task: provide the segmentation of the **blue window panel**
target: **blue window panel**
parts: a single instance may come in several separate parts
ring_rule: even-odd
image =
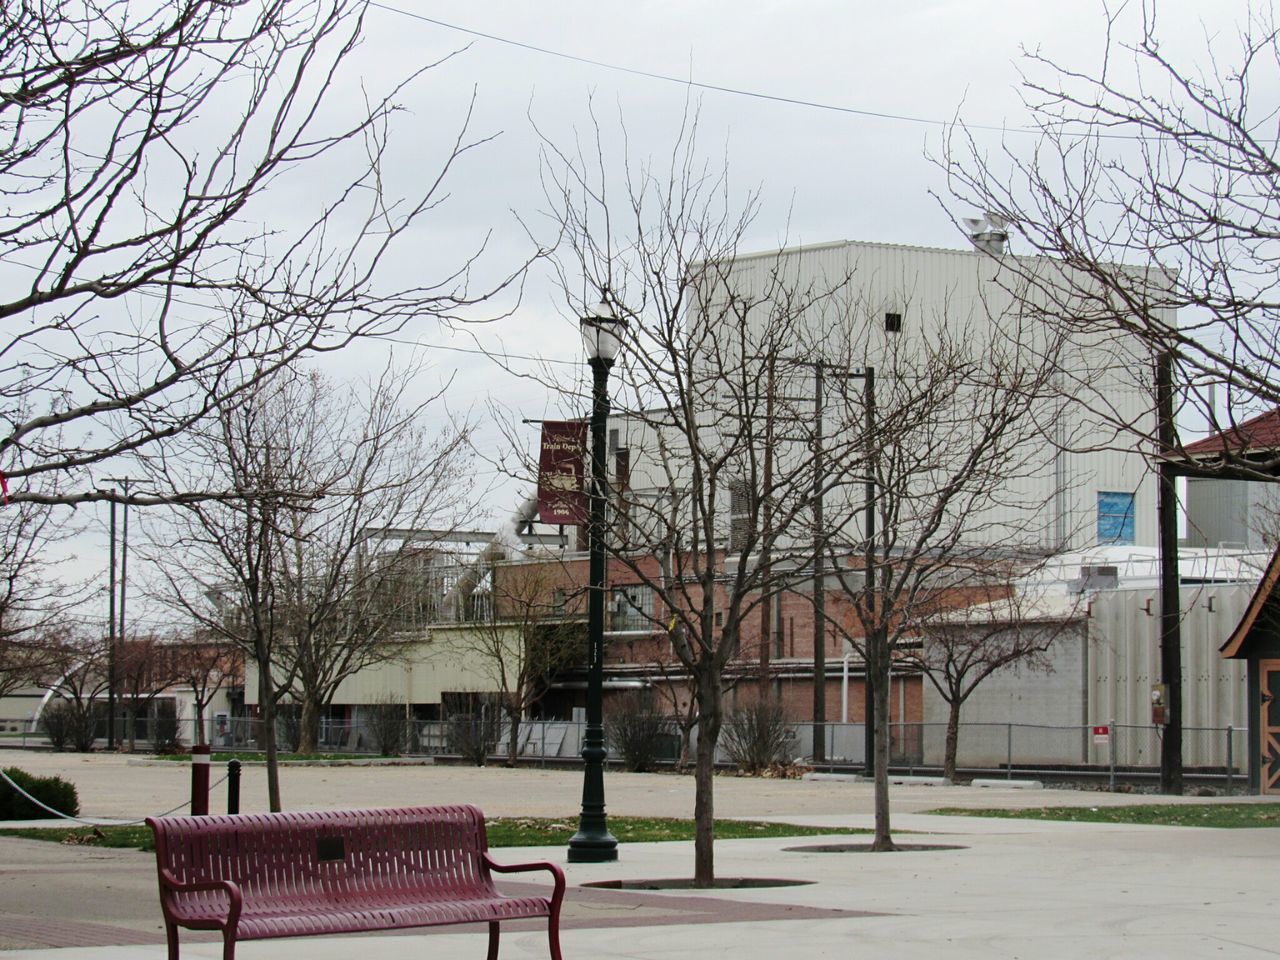
[[[1135,495],[1131,492],[1109,492],[1103,491],[1098,493],[1097,504],[1097,539],[1100,544],[1110,544],[1133,545],[1136,541],[1135,516]]]

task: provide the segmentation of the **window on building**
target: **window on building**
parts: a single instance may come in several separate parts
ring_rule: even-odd
[[[1136,541],[1135,520],[1135,495],[1131,492],[1099,491],[1097,498],[1097,540],[1099,544],[1133,545]]]
[[[737,554],[746,547],[753,521],[754,503],[753,492],[745,481],[730,481],[729,489],[730,501],[729,508],[730,526],[729,551]]]
[[[884,316],[884,328],[886,332],[891,332],[896,333],[901,331],[902,327],[902,314],[897,312],[886,312]]]
[[[652,588],[640,584],[613,587],[610,600],[610,622],[612,631],[650,631],[656,628],[653,621],[654,607],[654,596]]]

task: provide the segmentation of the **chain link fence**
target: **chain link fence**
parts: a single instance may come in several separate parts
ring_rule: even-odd
[[[1061,726],[1009,723],[967,723],[960,726],[957,747],[958,770],[1010,777],[1020,770],[1058,771],[1111,779],[1159,771],[1163,726],[1106,724]],[[403,715],[400,722],[387,727],[385,718],[368,717],[344,723],[321,720],[317,752],[368,755],[460,756],[477,754],[504,758],[508,753],[509,726],[495,717],[457,717],[442,721],[422,721]],[[220,715],[205,722],[204,736],[198,739],[194,720],[119,717],[115,725],[116,741],[144,753],[160,746],[172,751],[202,740],[218,751],[250,751],[261,749],[258,720]],[[1241,783],[1247,780],[1247,730],[1233,727],[1188,727],[1183,730],[1183,758],[1186,769]],[[943,766],[946,724],[896,723],[890,725],[890,765],[907,773],[937,771]],[[581,722],[524,720],[519,727],[517,756],[536,762],[574,761],[580,757],[584,727]],[[865,763],[865,725],[830,723],[820,726],[824,742],[824,767],[861,769]],[[54,742],[46,729],[33,729],[30,720],[0,719],[0,744],[77,749],[74,741]],[[814,723],[786,724],[786,760],[806,761],[814,756]],[[296,718],[284,717],[278,723],[278,746],[283,753],[298,747],[300,731]],[[673,721],[657,756],[668,762],[678,759],[680,740]],[[93,718],[90,739],[95,749],[106,749],[108,732],[106,717]],[[721,745],[717,762],[731,762]],[[696,730],[690,738],[690,757],[696,746]]]

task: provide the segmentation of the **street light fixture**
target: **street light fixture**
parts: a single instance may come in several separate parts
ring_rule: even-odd
[[[602,717],[605,591],[605,433],[609,408],[607,380],[626,331],[626,321],[618,316],[610,302],[606,288],[601,302],[579,321],[586,354],[593,375],[588,535],[589,557],[588,623],[589,669],[587,689],[586,726],[583,744],[584,777],[579,830],[568,842],[568,862],[609,862],[617,859],[617,841],[608,830],[605,808],[603,773],[606,755]]]

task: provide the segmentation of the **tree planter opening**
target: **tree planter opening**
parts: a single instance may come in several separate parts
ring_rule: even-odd
[[[709,889],[713,890],[766,888],[808,885],[816,881],[770,878],[752,878],[730,877],[715,879],[711,885],[702,887],[696,886],[693,878],[638,879],[598,881],[581,884],[582,886],[592,888],[622,890],[696,890]]]
[[[782,848],[784,852],[809,853],[864,853],[881,852],[885,853],[908,852],[927,852],[960,850],[969,849],[965,846],[945,844],[908,844],[896,843],[893,851],[872,851],[872,843],[829,843]]]

